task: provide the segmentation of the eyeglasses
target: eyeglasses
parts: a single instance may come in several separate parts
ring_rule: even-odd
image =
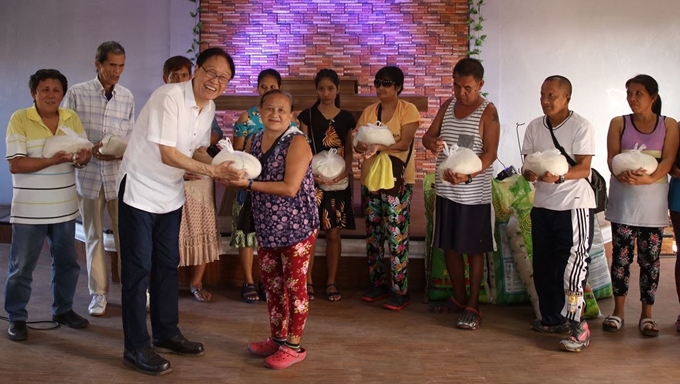
[[[380,80],[376,79],[374,82],[374,86],[377,88],[381,86],[385,88],[387,88],[392,86],[395,84],[394,81],[390,80]]]
[[[219,75],[213,70],[209,70],[205,69],[201,64],[200,67],[201,68],[205,71],[208,78],[210,80],[217,78],[219,83],[224,84],[228,84],[228,83],[231,79],[228,77],[223,75]]]

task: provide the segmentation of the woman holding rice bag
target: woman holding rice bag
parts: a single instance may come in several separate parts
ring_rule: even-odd
[[[637,241],[638,261],[640,268],[640,298],[642,309],[638,326],[641,333],[647,336],[658,336],[659,328],[651,315],[659,280],[660,254],[664,227],[668,225],[668,182],[667,175],[675,163],[678,149],[678,132],[676,120],[661,115],[661,101],[658,91],[658,83],[649,75],[637,75],[626,82],[627,100],[633,114],[615,117],[611,121],[608,134],[608,163],[612,174],[609,192],[609,204],[605,213],[606,219],[612,223],[613,245],[611,272],[615,305],[614,312],[603,321],[604,331],[617,332],[624,325],[624,309],[635,245]],[[614,158],[645,144],[646,149],[642,152],[655,157],[660,164],[652,173],[648,173],[640,165],[635,169],[624,170],[618,174],[613,166]]]
[[[312,144],[313,155],[317,155],[321,152],[336,149],[337,155],[344,160],[344,170],[332,179],[328,179],[321,175],[315,175],[316,199],[319,210],[320,226],[325,232],[327,268],[326,296],[329,301],[333,302],[341,300],[341,295],[335,282],[341,251],[341,243],[340,232],[342,228],[355,229],[352,200],[352,185],[349,181],[352,177],[353,147],[352,149],[351,131],[356,125],[355,118],[349,112],[339,108],[339,78],[336,72],[330,69],[323,69],[316,74],[315,82],[318,98],[317,102],[310,108],[303,111],[298,115],[302,131],[309,136]],[[312,273],[314,251],[312,251],[307,275],[307,287],[310,301],[314,296]],[[334,186],[345,187],[340,189]]]
[[[393,145],[374,144],[358,141],[354,147],[355,151],[363,154],[365,159],[361,165],[362,205],[365,214],[367,238],[366,240],[370,279],[373,286],[362,297],[362,301],[373,302],[390,297],[383,307],[392,310],[401,310],[409,304],[408,285],[408,265],[410,208],[411,198],[415,176],[415,154],[413,153],[415,133],[420,124],[420,116],[416,106],[398,98],[403,89],[404,74],[398,67],[388,66],[382,68],[376,73],[374,83],[379,102],[366,107],[359,119],[357,126],[361,127],[371,123],[386,126],[392,133],[395,141]],[[370,190],[367,183],[371,168],[379,157],[378,152],[387,153],[392,164],[390,178],[394,177],[393,189]],[[387,239],[391,257],[392,275],[391,288],[383,266],[384,243]]]

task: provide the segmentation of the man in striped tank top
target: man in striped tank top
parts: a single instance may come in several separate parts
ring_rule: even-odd
[[[433,122],[423,138],[423,145],[437,156],[437,167],[447,158],[442,151],[445,141],[449,147],[455,145],[471,149],[482,161],[482,169],[472,174],[457,174],[448,169],[442,173],[437,172],[435,186],[436,196],[434,246],[444,249],[447,267],[452,282],[454,294],[445,304],[433,308],[435,312],[463,312],[455,325],[461,329],[477,330],[482,320],[479,308],[479,293],[483,277],[484,253],[493,251],[494,245],[492,232],[493,222],[491,203],[491,181],[493,177],[493,163],[496,159],[500,132],[500,124],[496,107],[479,94],[483,84],[484,69],[480,61],[472,58],[464,58],[457,63],[453,71],[454,95],[441,106]],[[470,294],[468,298],[465,282],[464,254],[468,256],[470,271]]]
[[[571,334],[560,343],[563,350],[578,352],[590,344],[590,334],[587,322],[581,317],[585,307],[584,294],[589,260],[589,250],[592,243],[594,210],[596,206],[594,193],[587,179],[591,174],[590,164],[595,151],[594,128],[588,121],[568,108],[572,89],[570,81],[562,76],[549,76],[541,87],[541,105],[545,116],[538,117],[529,123],[525,134],[522,152],[525,156],[536,152],[556,149],[555,140],[576,163],[565,175],[554,175],[547,172],[543,175],[537,175],[529,170],[523,169],[523,175],[528,181],[536,183],[534,205],[531,212],[533,253],[534,281],[539,300],[539,307],[542,318],[534,320],[530,326],[538,332]]]

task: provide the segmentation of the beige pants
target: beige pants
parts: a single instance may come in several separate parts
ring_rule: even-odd
[[[106,201],[103,187],[97,199],[88,199],[78,196],[79,205],[85,236],[87,269],[88,275],[88,286],[91,295],[98,294],[108,294],[109,290],[109,267],[104,246],[104,239],[102,221],[104,207],[108,211],[111,221],[116,251],[120,249],[118,230],[118,199]],[[118,272],[120,277],[121,262],[119,256],[118,263]]]

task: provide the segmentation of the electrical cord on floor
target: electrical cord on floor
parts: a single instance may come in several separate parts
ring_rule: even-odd
[[[27,327],[28,328],[36,330],[51,330],[60,327],[60,324],[55,321],[49,320],[42,320],[38,321],[26,321]],[[8,317],[2,316],[0,316],[0,320],[6,321],[9,322],[9,321]],[[48,326],[32,326],[32,324],[51,324]]]

